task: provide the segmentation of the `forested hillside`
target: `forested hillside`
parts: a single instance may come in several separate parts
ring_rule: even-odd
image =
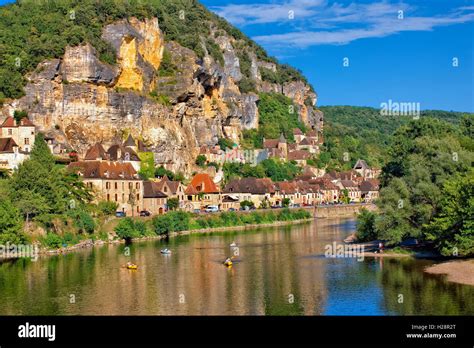
[[[388,157],[388,150],[395,132],[400,126],[408,124],[414,118],[410,116],[382,116],[379,109],[367,107],[343,106],[326,106],[318,108],[325,113],[325,127],[324,131],[325,143],[319,162],[320,166],[328,165],[330,169],[349,169],[354,165],[358,158],[363,158],[371,165],[381,168]],[[467,123],[467,116],[471,121],[473,114],[445,111],[428,110],[420,112],[420,119],[431,117],[445,121],[451,124],[460,124],[464,118]],[[344,153],[348,154],[349,161],[344,160]]]

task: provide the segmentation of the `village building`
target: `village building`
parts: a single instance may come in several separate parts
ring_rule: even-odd
[[[298,189],[301,195],[302,206],[312,206],[320,204],[323,202],[323,194],[320,190],[318,185],[312,185],[306,181],[299,180],[297,183]]]
[[[286,140],[282,133],[279,139],[263,139],[263,147],[268,153],[268,157],[271,158],[276,158],[286,160],[288,156],[288,145]]]
[[[258,208],[263,207],[270,207],[275,198],[275,188],[271,178],[243,178],[241,179],[235,179],[230,181],[224,188],[223,193],[240,202],[247,201],[253,202],[254,206]]]
[[[339,188],[330,180],[325,177],[321,177],[323,178],[319,178],[311,180],[308,182],[312,185],[317,185],[317,186],[322,194],[323,198],[322,202],[325,203],[334,204],[332,203],[338,202],[339,196]]]
[[[381,169],[373,168],[369,167],[365,160],[359,159],[354,166],[353,170],[357,172],[364,180],[370,179],[374,179],[378,178],[381,173]]]
[[[307,165],[307,161],[311,158],[311,154],[307,151],[301,150],[296,150],[288,153],[288,160],[296,162],[299,166],[303,166],[303,167]]]
[[[361,197],[361,201],[365,202],[370,203],[379,198],[379,191],[380,185],[379,180],[375,179],[364,180],[360,185]]]
[[[229,195],[225,195],[222,197],[221,210],[224,211],[238,211],[240,208],[240,203],[239,199]]]
[[[298,186],[295,182],[281,181],[283,182],[275,182],[275,189],[276,191],[274,200],[275,202],[274,206],[282,206],[284,198],[288,198],[290,202],[290,205],[302,204],[302,197],[299,191]]]
[[[0,127],[0,168],[9,172],[18,168],[21,163],[28,158],[34,144],[36,134],[35,127],[27,117],[23,118],[18,122],[12,117],[7,117]]]
[[[187,200],[185,204],[185,209],[189,211],[200,210],[208,206],[212,205],[219,206],[221,203],[220,194],[220,190],[218,186],[214,183],[212,179],[209,175],[204,173],[200,173],[195,175],[187,187],[185,191],[185,195],[187,196]]]
[[[69,164],[68,169],[77,173],[82,177],[85,184],[95,192],[95,202],[104,201],[114,202],[118,204],[118,211],[124,212],[128,215],[137,215],[143,208],[143,199],[144,193],[143,182],[136,171],[130,163],[123,163],[111,161],[82,161]]]
[[[143,202],[143,210],[150,212],[153,215],[161,215],[167,213],[167,202],[168,196],[160,190],[157,182],[147,181],[143,182],[144,187]]]
[[[179,208],[182,209],[184,208],[186,201],[186,196],[185,192],[186,188],[180,181],[171,181],[166,175],[160,180],[154,182],[155,186],[158,190],[162,192],[170,199],[177,199],[179,203]]]
[[[340,190],[340,200],[343,196],[343,190],[346,190],[350,202],[360,202],[361,200],[361,191],[358,184],[355,182],[351,180],[341,180],[335,183],[339,188]]]
[[[137,153],[131,147],[127,147],[123,145],[112,145],[107,151],[107,156],[109,160],[114,161],[120,161],[126,163],[130,163],[134,168],[137,172],[140,171],[141,161]]]

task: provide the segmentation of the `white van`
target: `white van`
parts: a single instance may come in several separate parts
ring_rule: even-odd
[[[210,213],[218,212],[219,211],[219,207],[215,205],[210,205],[206,207],[205,212]]]

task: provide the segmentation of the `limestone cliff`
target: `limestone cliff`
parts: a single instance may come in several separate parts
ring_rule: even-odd
[[[116,51],[117,63],[112,65],[101,62],[95,49],[88,43],[73,47],[67,47],[63,56],[40,63],[36,70],[27,76],[28,83],[25,88],[25,96],[19,99],[7,101],[3,107],[2,113],[11,115],[16,110],[27,110],[31,120],[44,132],[57,134],[61,141],[83,154],[90,145],[99,142],[109,145],[123,140],[123,135],[129,133],[141,140],[154,152],[157,164],[166,164],[169,169],[190,174],[195,170],[194,161],[201,145],[214,145],[220,137],[229,137],[238,143],[243,129],[258,128],[258,93],[240,93],[239,82],[243,77],[234,39],[226,34],[213,32],[213,40],[222,52],[223,65],[216,61],[209,52],[203,40],[204,58],[199,58],[195,52],[172,41],[166,42],[156,18],[141,20],[130,18],[111,23],[103,28],[102,37]],[[317,101],[317,95],[303,81],[294,81],[281,85],[264,82],[258,68],[276,69],[273,63],[259,61],[256,55],[250,52],[250,72],[256,86],[256,92],[271,92],[281,93],[293,99],[298,108],[301,120],[310,126],[319,130],[322,126],[322,116],[312,107]],[[166,51],[173,66],[173,73],[164,73],[161,69]]]

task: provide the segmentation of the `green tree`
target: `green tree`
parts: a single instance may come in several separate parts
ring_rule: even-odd
[[[426,235],[427,239],[435,241],[437,246],[443,255],[450,256],[470,256],[474,255],[474,173],[472,170],[468,175],[456,177],[445,182],[442,191],[442,197],[440,203],[439,208],[434,217],[425,227]]]
[[[167,200],[167,205],[168,209],[172,211],[177,209],[178,207],[179,209],[179,199],[177,198],[171,198]]]
[[[7,199],[0,199],[0,244],[4,245],[8,242],[12,244],[18,244],[22,243],[26,239],[22,232],[23,226],[22,220],[18,211],[12,203]]]
[[[195,162],[199,167],[204,167],[207,161],[207,159],[205,155],[198,155]]]

